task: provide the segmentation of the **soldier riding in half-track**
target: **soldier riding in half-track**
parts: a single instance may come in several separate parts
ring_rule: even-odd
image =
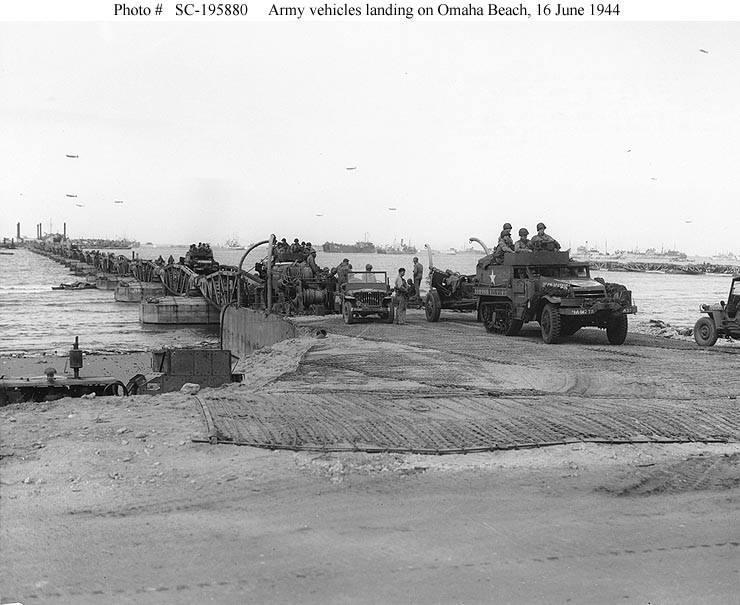
[[[632,303],[631,291],[618,284],[611,284],[591,278],[588,263],[570,261],[568,252],[552,251],[534,251],[522,253],[504,253],[502,262],[496,264],[493,253],[481,259],[476,267],[478,284],[473,290],[478,301],[478,311],[488,331],[512,336],[517,334],[525,322],[534,321],[540,322],[543,341],[549,344],[556,343],[561,337],[572,335],[582,327],[593,326],[606,329],[607,337],[611,344],[622,344],[625,340],[628,326],[627,315],[636,313],[637,309]]]

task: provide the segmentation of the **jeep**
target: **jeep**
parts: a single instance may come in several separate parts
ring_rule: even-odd
[[[335,299],[335,308],[341,310],[345,324],[353,324],[357,318],[364,318],[375,314],[388,323],[393,323],[394,317],[394,309],[392,301],[391,290],[386,272],[376,271],[354,272],[350,271],[347,275],[347,281],[340,286]]]
[[[699,346],[713,346],[720,336],[730,338],[740,338],[740,318],[737,313],[740,306],[740,275],[732,278],[727,304],[724,300],[715,305],[704,304],[700,305],[700,312],[707,313],[707,317],[701,317],[694,326],[694,339]]]

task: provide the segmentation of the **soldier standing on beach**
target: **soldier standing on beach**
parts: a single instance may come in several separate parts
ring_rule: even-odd
[[[423,265],[419,261],[418,257],[413,257],[413,273],[414,295],[414,299],[420,302],[420,287],[423,276]]]
[[[404,325],[406,322],[406,313],[408,298],[408,287],[404,277],[405,273],[405,268],[401,267],[398,271],[398,275],[395,281],[395,289],[397,310],[394,322],[400,325]]]

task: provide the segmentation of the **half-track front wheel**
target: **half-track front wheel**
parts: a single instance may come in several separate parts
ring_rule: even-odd
[[[428,322],[437,322],[439,319],[441,311],[441,300],[438,293],[433,290],[429,292],[428,291],[425,302],[425,315]]]
[[[542,311],[540,320],[541,330],[543,341],[547,344],[554,344],[558,342],[561,334],[561,318],[557,307],[549,303],[545,305]]]
[[[352,309],[352,304],[349,302],[344,302],[342,309],[342,312],[344,323],[349,325],[355,323],[355,320]]]
[[[713,346],[716,342],[718,338],[718,332],[714,320],[710,317],[701,317],[696,323],[694,327],[694,338],[697,344],[701,346]]]
[[[606,329],[607,337],[610,344],[619,345],[624,343],[627,335],[628,325],[628,319],[627,315],[620,315],[609,318]]]

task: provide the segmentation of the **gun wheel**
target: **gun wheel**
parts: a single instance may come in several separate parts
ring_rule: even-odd
[[[425,315],[428,322],[437,322],[439,319],[441,311],[441,300],[438,293],[435,291],[429,291],[426,297],[425,306]]]

